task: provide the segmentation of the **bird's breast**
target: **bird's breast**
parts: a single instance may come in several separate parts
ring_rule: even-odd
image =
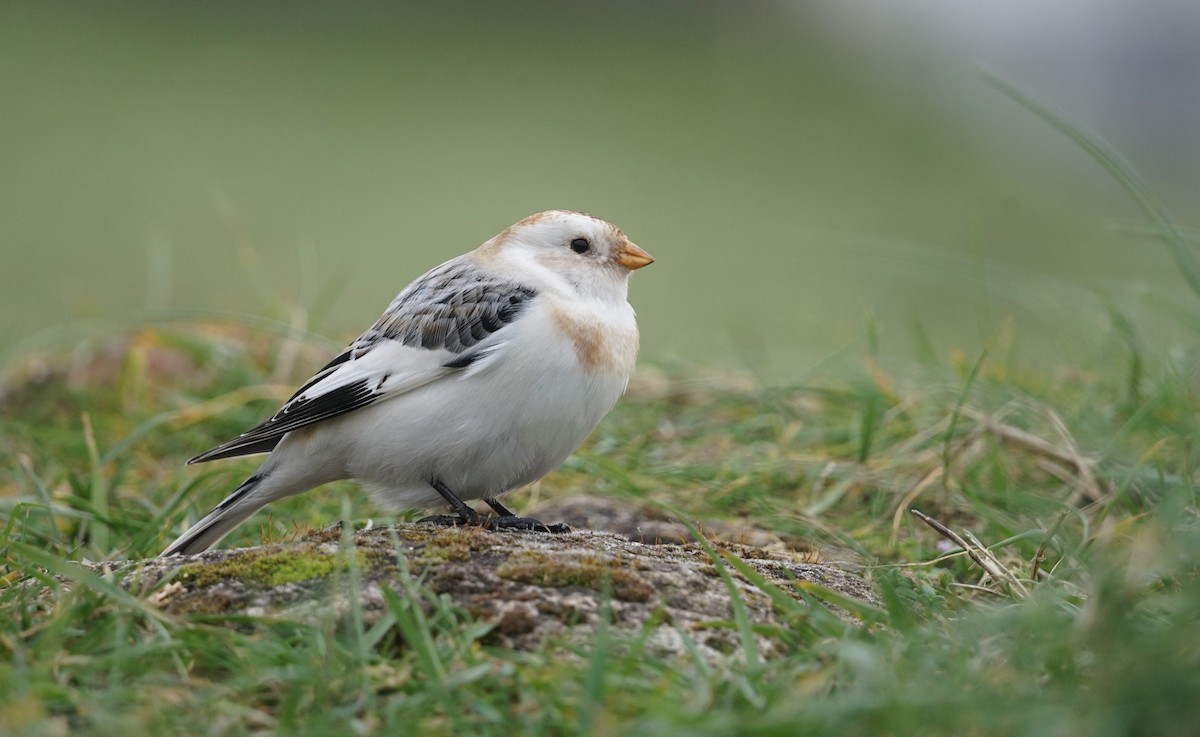
[[[569,341],[577,361],[588,372],[629,376],[633,371],[639,347],[638,333],[632,309],[626,302],[619,307],[601,310],[589,305],[572,305],[561,303],[551,303],[549,309],[554,328],[561,337]]]

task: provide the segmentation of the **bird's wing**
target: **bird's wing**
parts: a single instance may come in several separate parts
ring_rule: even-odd
[[[194,463],[271,451],[288,432],[391,398],[464,370],[508,341],[504,328],[516,321],[537,293],[533,288],[486,274],[469,257],[460,257],[432,270],[401,292],[380,319],[367,331],[305,383],[272,417],[237,437],[187,461]]]

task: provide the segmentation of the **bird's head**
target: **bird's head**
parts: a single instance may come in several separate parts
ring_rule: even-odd
[[[622,295],[630,273],[655,261],[651,255],[630,241],[620,229],[608,222],[584,213],[564,210],[550,210],[530,216],[512,225],[481,248],[481,256],[498,259],[527,272],[549,271],[585,293],[606,293],[618,288]]]

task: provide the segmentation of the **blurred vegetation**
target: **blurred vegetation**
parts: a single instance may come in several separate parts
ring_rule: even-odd
[[[984,97],[1021,114],[1010,141],[979,142],[896,73],[875,76],[789,6],[523,4],[504,17],[483,16],[468,4],[323,6],[6,6],[0,10],[0,93],[5,98],[0,176],[4,353],[0,412],[0,734],[473,734],[1186,735],[1200,722],[1200,594],[1196,446],[1200,431],[1194,233],[1169,217],[1120,157],[1049,108],[987,86]],[[861,561],[886,603],[847,626],[816,597],[781,607],[780,656],[763,663],[750,652],[729,665],[654,660],[635,642],[519,653],[484,646],[486,627],[410,582],[394,613],[424,646],[391,635],[368,641],[353,622],[260,622],[253,631],[201,616],[171,618],[70,561],[147,557],[234,486],[251,467],[246,460],[184,470],[181,460],[261,419],[412,276],[537,208],[583,206],[616,221],[660,259],[633,283],[649,360],[614,413],[561,470],[514,501],[585,492],[664,502],[696,520],[730,519]],[[234,533],[228,545],[285,540],[312,526],[375,513],[350,484],[335,484],[274,506]],[[915,507],[965,538],[992,574],[908,512]]]
[[[587,210],[615,221],[660,260],[632,286],[650,360],[749,368],[771,382],[795,382],[804,368],[847,346],[861,353],[864,311],[874,315],[884,354],[911,359],[925,335],[933,352],[977,351],[1007,318],[1017,319],[1022,356],[1049,365],[1096,354],[1119,312],[1148,340],[1179,338],[1179,279],[1162,250],[1122,224],[1140,214],[1091,160],[976,77],[953,85],[921,54],[871,55],[803,3],[514,3],[500,15],[469,2],[405,3],[6,4],[0,10],[0,213],[0,337],[10,357],[144,319],[272,318],[289,324],[288,305],[305,304],[311,328],[340,338],[367,325],[408,280],[531,212],[556,206]]]
[[[916,378],[893,377],[870,353],[857,370],[782,389],[732,377],[644,372],[590,442],[562,468],[514,503],[581,492],[664,502],[696,520],[728,519],[769,529],[801,549],[858,559],[884,598],[886,608],[859,607],[862,625],[847,625],[810,592],[806,605],[780,606],[779,655],[763,662],[750,652],[726,665],[649,658],[640,644],[601,638],[590,646],[517,653],[485,646],[488,628],[409,581],[406,596],[391,603],[410,628],[400,638],[336,619],[317,626],[265,619],[255,629],[201,615],[170,618],[100,577],[86,576],[67,561],[149,557],[231,488],[252,466],[243,461],[185,470],[179,460],[256,420],[283,398],[321,348],[300,336],[207,324],[183,330],[149,328],[64,355],[40,357],[21,364],[4,398],[0,450],[0,726],[3,735],[193,733],[199,723],[211,734],[387,734],[401,728],[431,734],[987,734],[1006,735],[1189,734],[1199,714],[1200,633],[1195,442],[1200,414],[1195,355],[1131,384],[1118,359],[1101,370],[1033,371],[1005,359],[1006,336],[986,355],[926,366]],[[278,504],[233,534],[230,546],[284,540],[347,515],[358,519],[376,513],[349,484],[336,484]],[[991,550],[997,575],[985,575],[962,551],[910,516],[914,507]],[[423,602],[425,614],[415,619],[407,602]]]

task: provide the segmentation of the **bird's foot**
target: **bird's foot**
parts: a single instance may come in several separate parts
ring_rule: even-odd
[[[570,527],[563,523],[557,523],[548,525],[536,519],[514,516],[487,517],[487,527],[491,530],[509,529],[528,530],[558,534],[571,532]]]
[[[494,527],[490,525],[489,529],[500,529],[504,528],[533,530],[559,534],[570,532],[570,527],[563,523],[558,523],[551,525],[547,525],[535,519],[519,517],[495,499],[488,499],[483,499],[499,516],[495,521]]]
[[[429,524],[441,526],[476,526],[480,525],[480,518],[469,519],[461,516],[451,515],[432,515],[416,520],[416,524]]]
[[[476,510],[466,504],[443,483],[437,479],[432,479],[430,484],[456,512],[456,516],[446,515],[433,515],[420,519],[417,523],[427,523],[448,526],[481,526],[493,531],[504,529],[530,530],[558,534],[569,532],[570,528],[562,523],[547,525],[536,519],[518,517],[495,499],[483,499],[500,516],[494,517],[480,515]]]
[[[497,517],[485,516],[476,513],[472,515],[463,516],[455,515],[433,515],[417,520],[418,524],[425,523],[444,526],[474,526],[483,527],[491,531],[495,531],[507,529],[526,530],[559,534],[570,532],[570,528],[566,524],[558,523],[548,525],[536,519],[513,516],[501,516]]]

